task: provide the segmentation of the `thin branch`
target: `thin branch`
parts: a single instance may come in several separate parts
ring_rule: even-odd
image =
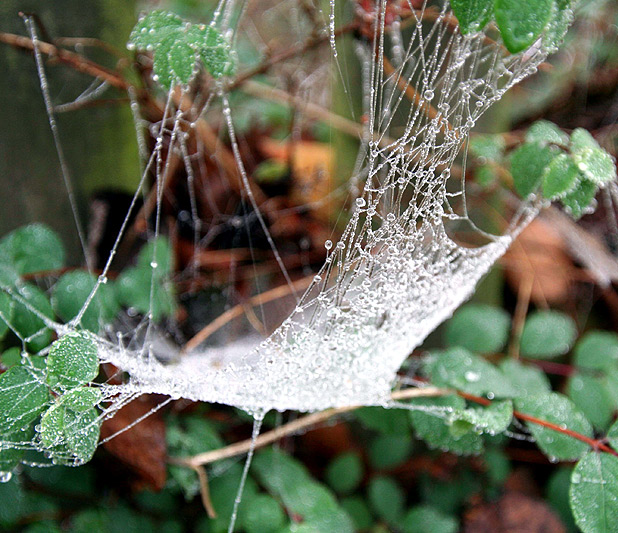
[[[207,512],[208,517],[211,519],[217,518],[217,514],[211,500],[209,487],[207,475],[205,468],[201,465],[192,466],[196,473],[197,473],[200,487],[200,492],[202,503],[204,507]]]
[[[229,309],[207,325],[188,341],[183,348],[182,353],[188,353],[195,349],[211,335],[233,319],[243,315],[246,311],[246,306],[254,307],[283,297],[290,294],[292,287],[297,290],[304,290],[310,285],[315,276],[311,275],[300,279],[294,282],[291,287],[286,284],[277,287],[252,297],[246,302],[237,305]]]
[[[347,406],[349,407],[334,408],[311,414],[262,434],[255,440],[254,447],[257,449],[273,443],[286,436],[292,435],[301,431],[322,423],[333,417],[356,410],[362,406]],[[248,453],[252,446],[252,440],[248,439],[219,449],[207,452],[190,457],[169,459],[175,464],[186,466],[191,468]],[[424,388],[413,388],[392,392],[391,400],[401,400],[420,397],[441,396],[454,391],[430,387]]]

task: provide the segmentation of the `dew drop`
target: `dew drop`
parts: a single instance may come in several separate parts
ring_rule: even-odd
[[[10,481],[12,477],[12,472],[8,471],[0,471],[0,483],[6,483]]]
[[[324,244],[324,246],[326,250],[330,250],[332,248],[333,244],[331,240],[326,240]]]

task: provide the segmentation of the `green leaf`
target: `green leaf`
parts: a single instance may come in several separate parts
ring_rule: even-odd
[[[447,346],[460,346],[474,352],[481,353],[493,353],[501,351],[505,345],[509,334],[511,320],[507,312],[497,307],[480,304],[467,304],[458,310],[451,319],[447,322],[445,335]]]
[[[15,366],[0,375],[0,435],[7,435],[26,428],[36,419],[46,406],[49,400],[49,392],[47,387],[30,369],[23,366]]]
[[[55,390],[69,389],[93,380],[97,376],[99,367],[97,346],[87,333],[69,333],[53,343],[47,357],[47,383]]]
[[[41,417],[41,428],[40,432],[41,440],[56,459],[63,462],[67,459],[66,454],[70,453],[70,459],[74,459],[81,463],[85,463],[91,459],[97,447],[100,429],[97,410],[93,408],[82,412],[76,412],[66,408],[62,402],[57,402]]]
[[[546,498],[554,510],[559,516],[564,525],[567,526],[567,531],[577,531],[569,503],[569,492],[571,481],[572,467],[561,467],[553,472],[547,484],[546,491]]]
[[[338,493],[343,494],[348,494],[352,492],[357,488],[363,477],[364,471],[362,462],[356,453],[349,452],[338,455],[328,466],[325,473],[327,483]]]
[[[612,419],[613,411],[612,399],[611,398],[599,380],[591,376],[578,374],[573,376],[569,379],[567,390],[568,395],[574,403],[594,426],[601,430],[606,429]]]
[[[516,397],[520,397],[541,392],[551,392],[551,386],[546,374],[536,367],[529,365],[525,365],[518,361],[510,358],[504,360],[499,364],[500,369],[508,378],[518,393]]]
[[[412,438],[408,435],[395,435],[381,434],[373,438],[370,443],[368,451],[371,464],[375,469],[387,469],[395,467],[406,461],[410,456],[412,449]]]
[[[492,15],[493,7],[493,0],[451,0],[451,6],[452,10],[459,22],[459,26],[462,34],[474,33],[482,30],[489,21]]]
[[[172,34],[164,39],[158,47],[153,58],[153,69],[155,76],[155,80],[168,89],[180,82],[184,84],[189,82],[195,71],[196,55],[195,51],[190,45],[183,41],[178,39],[177,34]]]
[[[9,323],[12,323],[13,313],[13,309],[12,300],[10,296],[4,292],[0,292],[0,340],[5,336],[9,329]]]
[[[600,185],[608,183],[616,180],[616,169],[615,162],[612,156],[602,149],[589,132],[581,128],[576,128],[571,135],[571,152],[575,163],[584,176],[593,183]]]
[[[20,364],[22,359],[22,354],[21,350],[17,347],[12,347],[2,353],[0,357],[0,362],[5,369],[7,369]]]
[[[618,421],[612,425],[608,431],[607,436],[610,445],[617,451],[618,451]]]
[[[32,224],[17,229],[0,240],[0,255],[4,262],[10,262],[15,268],[19,274],[23,274],[60,269],[64,264],[65,254],[62,242],[56,233],[44,224]]]
[[[577,336],[577,330],[574,322],[570,317],[560,312],[547,310],[535,312],[529,315],[525,322],[520,341],[520,351],[523,356],[544,359],[550,359],[566,353],[570,350]]]
[[[445,350],[432,352],[425,366],[425,371],[428,375],[433,385],[440,387],[452,387],[476,395],[488,395],[499,398],[508,398],[516,396],[518,393],[509,381],[507,377],[494,366],[481,357],[474,354],[463,348],[456,347]]]
[[[571,476],[570,502],[575,521],[583,533],[609,533],[615,531],[618,520],[618,458],[606,453],[589,452],[578,462]]]
[[[546,49],[550,52],[556,51],[562,43],[569,27],[573,20],[573,12],[570,8],[571,4],[571,0],[554,0],[550,17],[550,21],[546,29],[544,37],[544,42]]]
[[[141,17],[133,29],[129,39],[129,48],[146,49],[157,46],[166,37],[172,33],[176,33],[183,25],[183,20],[175,14],[161,10],[154,10]]]
[[[513,54],[524,50],[534,43],[549,23],[552,12],[553,0],[495,0],[495,18],[506,48]]]
[[[125,270],[116,282],[117,299],[124,305],[145,315],[150,314],[154,321],[158,321],[165,316],[170,316],[174,313],[176,305],[173,288],[170,282],[160,278],[160,274],[154,274],[151,268],[132,267]]]
[[[287,511],[303,518],[303,522],[310,523],[315,531],[327,533],[335,531],[344,533],[353,531],[353,526],[349,517],[339,506],[332,492],[311,477],[304,466],[297,460],[279,451],[273,450],[266,450],[256,455],[252,469],[262,485],[276,498],[281,500]]]
[[[569,136],[553,123],[545,120],[539,120],[531,125],[525,135],[525,140],[527,143],[550,144],[555,144],[563,146],[567,146],[569,142]]]
[[[390,524],[396,524],[400,523],[404,511],[405,497],[404,491],[394,479],[390,477],[380,476],[371,480],[368,487],[368,496],[369,502],[375,514]]]
[[[387,409],[380,407],[365,407],[356,410],[354,414],[360,421],[363,426],[378,432],[391,435],[410,435],[410,430],[409,420],[406,412],[398,409]]]
[[[404,533],[456,533],[459,529],[456,518],[444,514],[430,505],[420,505],[412,508],[408,511],[403,519],[401,526]]]
[[[44,292],[34,285],[27,283],[20,284],[17,287],[14,296],[12,293],[14,312],[13,322],[12,324],[17,334],[23,339],[28,339],[27,346],[34,351],[38,351],[46,347],[50,342],[52,335],[52,331],[46,327],[45,323],[40,315],[52,319],[54,315],[50,302]],[[23,299],[25,303],[19,300]]]
[[[574,364],[580,368],[592,370],[606,370],[612,367],[615,367],[618,362],[618,334],[607,331],[591,331],[582,336],[576,345],[574,351]]]
[[[542,182],[545,170],[558,152],[558,149],[552,146],[545,146],[539,143],[526,143],[514,150],[510,157],[511,171],[516,191],[522,198],[526,198],[537,190]]]
[[[465,402],[460,396],[453,395],[435,398],[421,398],[413,400],[410,404],[420,409],[410,411],[409,415],[417,436],[423,440],[432,448],[437,448],[461,455],[479,454],[483,448],[482,438],[476,433],[471,431],[455,436],[450,430],[450,415],[455,411],[462,411],[465,407]]]
[[[253,497],[243,514],[242,524],[247,533],[269,533],[278,531],[285,523],[285,515],[278,502],[271,497],[265,494],[260,494]]]
[[[97,283],[97,277],[85,271],[73,271],[62,276],[54,286],[51,301],[56,314],[66,322],[68,322],[78,315]],[[83,315],[80,322],[83,327],[95,333],[99,331],[102,324],[109,323],[117,314],[119,310],[119,305],[116,299],[113,287],[106,283],[101,283]]]
[[[373,522],[372,516],[364,498],[357,496],[352,496],[341,500],[341,506],[348,515],[350,516],[354,523],[355,531],[365,530],[370,528]]]
[[[576,188],[561,199],[562,204],[573,219],[577,220],[584,215],[594,211],[594,202],[598,187],[596,184],[586,179],[581,180]]]
[[[580,180],[581,175],[578,168],[575,164],[570,156],[566,154],[558,154],[551,162],[544,172],[542,188],[543,196],[551,200],[555,200],[563,197],[574,190],[577,186]]]
[[[493,484],[501,486],[506,480],[511,472],[511,464],[509,459],[503,449],[496,447],[488,449],[483,456],[488,478]]]
[[[515,406],[518,411],[544,421],[552,423],[588,437],[592,437],[592,427],[586,418],[568,398],[558,393],[539,393],[539,394],[516,399]],[[533,422],[527,422],[527,426],[535,438],[540,449],[551,458],[559,460],[573,460],[578,458],[589,449],[588,445],[580,440]]]
[[[200,57],[207,71],[215,78],[219,78],[225,75],[232,75],[235,70],[235,62],[229,42],[221,35],[221,33],[211,26],[193,26],[190,31],[188,37],[190,43],[195,43],[199,50]]]
[[[99,389],[93,388],[85,388],[83,387],[70,390],[61,397],[61,402],[64,407],[77,413],[85,412],[94,407],[101,401],[102,395]]]
[[[447,417],[451,425],[451,433],[455,436],[459,436],[471,431],[488,433],[492,435],[505,431],[511,423],[513,415],[513,406],[511,400],[507,401],[497,401],[484,408],[477,407],[460,410],[456,410]]]
[[[487,164],[478,167],[475,172],[475,181],[482,187],[488,187],[494,183],[498,179],[498,175],[493,165]]]

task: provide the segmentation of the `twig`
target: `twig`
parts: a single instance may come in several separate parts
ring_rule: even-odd
[[[210,496],[207,474],[205,468],[201,465],[196,465],[192,467],[196,473],[197,473],[200,487],[200,493],[202,502],[205,509],[209,518],[213,519],[217,517],[216,511],[212,503]]]
[[[182,353],[191,352],[203,342],[211,335],[233,319],[238,317],[245,313],[246,306],[254,307],[280,298],[289,294],[292,288],[296,290],[302,290],[307,288],[313,280],[315,276],[311,275],[300,279],[293,283],[291,287],[287,284],[282,285],[275,288],[252,297],[246,302],[235,306],[220,315],[201,330],[185,344]]]
[[[519,354],[520,340],[525,320],[528,310],[530,299],[535,278],[532,273],[524,278],[520,285],[517,298],[517,302],[514,315],[511,342],[509,348],[509,356],[514,359],[519,359]]]
[[[291,435],[321,423],[335,416],[353,411],[362,406],[347,406],[349,407],[334,408],[312,414],[306,416],[262,434],[255,441],[254,445],[255,449],[260,448],[277,441],[286,436]],[[251,438],[219,449],[207,452],[190,457],[182,458],[172,458],[171,461],[175,464],[187,466],[193,468],[227,458],[233,457],[247,453],[252,445]],[[454,391],[430,387],[424,388],[413,388],[392,392],[391,400],[401,400],[420,397],[441,396]]]

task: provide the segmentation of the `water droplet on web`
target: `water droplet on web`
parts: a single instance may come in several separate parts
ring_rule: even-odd
[[[366,204],[366,202],[364,198],[360,197],[356,199],[356,205],[360,208],[364,207]]]
[[[150,266],[154,269],[156,269],[158,267],[158,263],[156,261],[152,261],[150,264]]]
[[[0,471],[0,483],[5,483],[9,482],[12,478],[12,472],[8,471]]]
[[[333,244],[331,240],[326,240],[324,244],[324,246],[326,250],[330,250],[332,248]]]

